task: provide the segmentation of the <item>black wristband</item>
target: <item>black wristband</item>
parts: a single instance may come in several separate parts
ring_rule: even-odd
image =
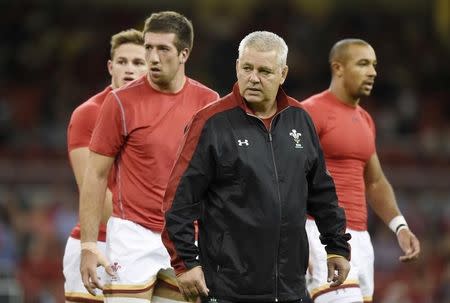
[[[406,227],[406,224],[402,224],[404,223],[400,224],[399,224],[396,229],[395,232],[395,234],[397,234],[401,227]]]

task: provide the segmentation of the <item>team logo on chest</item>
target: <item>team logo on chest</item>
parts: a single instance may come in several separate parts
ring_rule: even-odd
[[[291,129],[293,130],[288,134],[294,138],[295,146],[295,148],[303,148],[302,144],[300,142],[300,137],[302,136],[300,132],[299,134],[295,129]]]

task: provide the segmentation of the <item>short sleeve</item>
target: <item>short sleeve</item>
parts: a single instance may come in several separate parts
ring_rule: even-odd
[[[100,110],[97,120],[90,143],[89,148],[90,150],[103,155],[114,157],[120,150],[127,136],[127,130],[125,120],[125,110],[118,96],[114,92],[110,92],[107,96]]]
[[[361,108],[361,110],[360,108],[361,114],[365,120],[366,120],[371,132],[372,132],[375,141],[376,137],[376,126],[374,121],[369,113],[365,110]]]
[[[311,101],[307,101],[301,103],[303,107],[312,119],[314,126],[319,137],[320,137],[322,132],[325,128],[325,121],[323,112],[321,115],[319,106],[315,106]]]
[[[90,142],[93,131],[98,113],[98,108],[95,104],[83,103],[82,105],[75,109],[72,115],[68,126],[67,133],[67,141],[68,151],[70,152],[74,149],[82,147],[88,147]]]

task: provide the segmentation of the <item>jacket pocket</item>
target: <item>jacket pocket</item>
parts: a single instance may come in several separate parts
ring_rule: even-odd
[[[222,235],[222,241],[219,247],[217,272],[222,272],[227,274],[236,275],[246,275],[248,267],[243,258],[244,257],[239,251],[238,246],[228,232],[224,232]]]

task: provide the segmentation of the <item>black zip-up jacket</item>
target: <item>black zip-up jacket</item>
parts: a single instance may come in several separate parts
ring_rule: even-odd
[[[233,92],[198,112],[194,117],[188,129],[177,161],[173,169],[165,196],[166,224],[163,234],[163,240],[171,256],[172,265],[178,274],[198,265],[202,266],[211,297],[240,302],[289,301],[304,298],[306,293],[304,276],[308,265],[309,251],[305,223],[307,213],[314,217],[321,233],[321,239],[328,253],[350,258],[349,235],[344,233],[346,225],[344,210],[338,206],[333,180],[327,172],[321,148],[312,121],[299,102],[287,96],[280,87],[277,97],[278,112],[267,129],[262,121],[247,110],[238,88],[236,83]],[[194,244],[195,236],[194,223],[198,219],[199,233],[199,249]]]

